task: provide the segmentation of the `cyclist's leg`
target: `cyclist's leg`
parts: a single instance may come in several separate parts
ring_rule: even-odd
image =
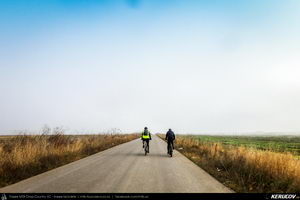
[[[167,153],[169,154],[170,141],[169,139],[167,142]]]
[[[149,139],[147,139],[146,142],[147,142],[148,152],[149,154]]]
[[[144,144],[145,140],[143,139],[142,138],[143,147],[144,149]]]

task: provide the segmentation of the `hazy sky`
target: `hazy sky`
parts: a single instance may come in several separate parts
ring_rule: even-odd
[[[300,0],[294,0],[126,0],[17,0],[0,0],[0,133],[4,134],[16,130],[36,130],[47,124],[52,127],[63,126],[70,130],[100,131],[118,127],[125,132],[137,131],[147,126],[154,132],[160,132],[172,128],[177,132],[185,133],[247,131],[300,131]]]

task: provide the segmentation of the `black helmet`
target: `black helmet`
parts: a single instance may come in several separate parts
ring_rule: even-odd
[[[171,131],[171,128],[168,130]]]
[[[148,129],[146,126],[144,129]]]

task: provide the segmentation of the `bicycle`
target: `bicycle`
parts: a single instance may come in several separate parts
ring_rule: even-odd
[[[149,151],[149,147],[147,142],[146,141],[144,145],[145,157]]]
[[[173,147],[172,143],[170,143],[168,149],[168,153],[170,156],[171,158],[173,155]]]

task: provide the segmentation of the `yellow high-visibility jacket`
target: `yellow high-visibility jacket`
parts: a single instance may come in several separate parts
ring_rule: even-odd
[[[150,131],[146,131],[148,132],[148,134],[145,133],[145,131],[143,131],[141,137],[143,139],[151,139],[151,135]]]

